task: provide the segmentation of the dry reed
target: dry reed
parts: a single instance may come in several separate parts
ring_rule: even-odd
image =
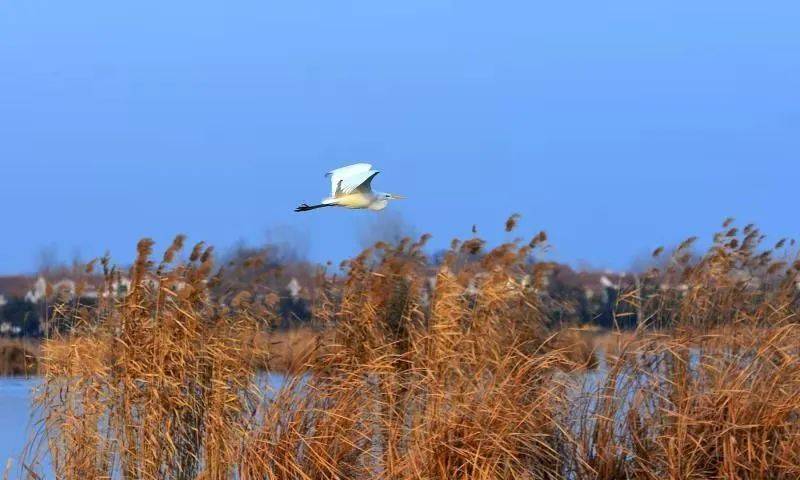
[[[38,342],[31,340],[2,338],[0,341],[0,375],[5,376],[22,376],[33,375],[38,372],[39,356],[39,347]]]
[[[529,243],[506,243],[487,252],[481,239],[455,242],[440,265],[431,266],[422,251],[425,240],[376,245],[345,264],[345,278],[320,277],[315,287],[314,319],[327,333],[259,335],[275,318],[275,298],[241,294],[227,303],[208,294],[214,283],[210,250],[197,246],[186,264],[171,264],[182,238],[159,266],[150,261],[151,242],[142,241],[132,273],[132,289],[125,298],[107,297],[96,308],[68,313],[70,328],[43,346],[44,383],[38,401],[44,412],[44,437],[58,478],[203,479],[519,478],[523,479],[722,478],[800,478],[800,328],[797,317],[799,264],[788,253],[761,249],[761,233],[752,226],[734,230],[728,221],[705,256],[691,253],[693,238],[676,248],[664,269],[654,269],[621,290],[615,316],[638,316],[637,331],[603,336],[583,328],[555,328],[544,307],[548,265],[531,261],[532,248],[546,248],[547,235],[538,233]],[[283,357],[300,359],[282,368],[291,373],[277,391],[264,388],[258,365],[273,366],[279,349],[297,352]],[[105,261],[108,279],[115,274]]]

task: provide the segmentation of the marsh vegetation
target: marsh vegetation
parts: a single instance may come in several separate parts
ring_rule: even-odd
[[[259,373],[286,342],[264,340],[263,331],[278,320],[278,297],[240,290],[211,295],[221,280],[211,249],[200,243],[181,261],[184,238],[178,237],[161,260],[152,260],[152,241],[142,240],[130,272],[131,286],[126,296],[100,296],[96,306],[62,304],[52,319],[54,328],[42,345],[42,383],[36,400],[43,420],[26,458],[29,471],[37,471],[37,458],[47,454],[58,478],[193,479],[393,479],[510,478],[533,479],[713,478],[792,479],[800,477],[800,337],[797,259],[788,253],[789,241],[765,249],[760,231],[751,225],[738,230],[728,221],[707,252],[693,255],[691,238],[650,269],[618,289],[613,321],[637,326],[590,342],[586,329],[551,316],[553,299],[546,292],[550,264],[532,261],[532,253],[546,245],[546,234],[488,249],[479,238],[455,242],[436,265],[422,252],[428,237],[376,244],[345,264],[343,278],[319,270],[310,307],[314,321],[292,361],[279,368],[289,374],[277,389],[263,385]],[[106,258],[98,264],[110,290],[118,273]]]

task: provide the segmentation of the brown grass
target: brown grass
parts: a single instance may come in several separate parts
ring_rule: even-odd
[[[301,327],[287,330],[278,330],[270,332],[258,332],[254,340],[254,349],[255,353],[254,360],[257,367],[267,371],[291,374],[303,373],[308,367],[316,362],[316,357],[319,353],[320,345],[325,342],[325,335],[329,336],[330,332],[325,332],[306,327]]]
[[[33,375],[38,372],[39,358],[39,343],[33,340],[11,339],[0,339],[0,375],[5,376],[22,376]]]
[[[759,249],[760,234],[751,226],[732,232],[728,226],[705,256],[687,255],[691,240],[679,247],[664,271],[653,270],[620,294],[617,315],[642,315],[636,332],[610,334],[578,328],[553,328],[542,302],[547,265],[528,263],[531,249],[543,247],[544,234],[527,244],[509,243],[484,253],[482,241],[456,242],[431,280],[421,241],[378,245],[347,263],[344,281],[322,276],[315,287],[314,316],[326,333],[309,330],[268,335],[258,334],[276,318],[271,298],[242,294],[229,304],[219,304],[207,292],[214,284],[209,250],[197,246],[188,264],[152,263],[149,242],[140,243],[131,293],[90,310],[61,312],[73,327],[68,334],[43,345],[44,387],[38,401],[46,414],[44,436],[59,479],[100,478],[117,474],[124,478],[239,479],[496,478],[546,479],[705,478],[794,479],[800,477],[800,335],[797,280],[800,264],[777,264],[774,252]],[[260,364],[294,373],[278,391],[265,390],[257,371]]]
[[[560,329],[555,333],[551,343],[553,347],[559,349],[564,356],[568,359],[567,368],[581,367],[587,369],[595,369],[598,365],[598,350],[601,337],[601,331],[596,329],[583,328],[577,327],[569,328],[565,327]]]
[[[330,331],[319,331],[305,326],[291,329],[267,332],[257,331],[248,343],[252,344],[252,362],[255,369],[288,374],[302,373],[310,366],[312,357],[319,351],[319,345],[325,335],[331,335]],[[70,358],[75,362],[82,362],[86,357],[86,349],[94,349],[94,343],[83,343],[89,340],[82,337],[53,339],[48,339],[46,352],[48,357],[44,359],[40,341],[29,339],[0,339],[0,376],[28,376],[38,374],[40,362],[44,360],[50,365],[55,361],[63,362]],[[97,358],[97,353],[92,351],[91,358]]]
[[[575,462],[574,471],[580,478],[797,478],[800,473],[800,426],[797,421],[800,410],[800,365],[797,348],[800,332],[797,323],[780,327],[738,329],[736,341],[729,341],[730,330],[698,335],[694,330],[640,338],[610,364],[608,374],[600,378],[597,389],[587,391],[583,402],[597,402],[594,408],[586,410],[574,434],[580,441],[572,445],[571,456],[586,463]]]

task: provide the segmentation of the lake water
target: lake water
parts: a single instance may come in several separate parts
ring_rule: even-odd
[[[4,471],[8,468],[9,478],[19,478],[19,458],[35,426],[32,422],[30,404],[32,396],[32,389],[38,385],[38,379],[30,378],[0,377],[0,460],[2,466],[0,470]]]
[[[31,402],[34,395],[34,390],[39,384],[40,380],[36,378],[6,377],[0,376],[0,479],[7,473],[9,479],[25,478],[21,473],[20,458],[27,444],[38,427],[32,415]],[[270,398],[273,392],[280,388],[286,380],[283,375],[269,373],[259,375],[257,383],[263,392],[265,398]],[[52,473],[48,464],[37,466],[36,471],[44,474],[45,478],[52,478]]]
[[[0,479],[6,471],[9,479],[25,478],[21,474],[20,457],[37,426],[31,412],[31,401],[34,394],[33,390],[39,385],[39,378],[30,378],[0,377]],[[573,378],[575,388],[573,400],[577,409],[585,409],[591,413],[595,407],[590,403],[584,404],[588,399],[582,396],[599,388],[607,371],[604,355],[600,355],[600,364],[598,369]],[[286,380],[285,376],[274,374],[263,374],[258,376],[257,383],[264,394],[264,400],[271,398],[273,393],[283,385]],[[38,465],[36,470],[44,474],[45,478],[53,478],[49,465]]]
[[[25,478],[21,470],[20,457],[37,427],[36,422],[31,413],[31,401],[40,380],[35,378],[0,377],[0,479],[6,472],[9,479]],[[274,374],[261,374],[258,379],[258,384],[267,399],[285,383],[285,376]],[[38,465],[36,471],[44,474],[44,478],[52,478],[52,473],[48,465]],[[602,368],[597,372],[589,375],[587,379],[589,385],[595,387]]]

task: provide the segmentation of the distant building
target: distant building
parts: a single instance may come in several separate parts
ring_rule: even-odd
[[[2,322],[0,325],[0,335],[5,336],[15,336],[20,334],[22,330],[19,326],[13,325],[8,322]]]
[[[26,293],[24,299],[30,303],[37,303],[45,299],[47,294],[47,282],[45,278],[41,276],[39,276],[34,284],[33,288]]]
[[[119,297],[125,297],[130,290],[131,284],[131,280],[126,277],[121,277],[113,281],[111,288],[114,296]]]
[[[53,293],[60,298],[65,299],[71,299],[75,297],[76,293],[76,285],[74,281],[67,279],[63,279],[53,284],[52,289]]]
[[[296,278],[292,277],[291,281],[287,284],[287,289],[292,299],[296,300],[299,296],[300,292],[302,288],[299,282]]]

